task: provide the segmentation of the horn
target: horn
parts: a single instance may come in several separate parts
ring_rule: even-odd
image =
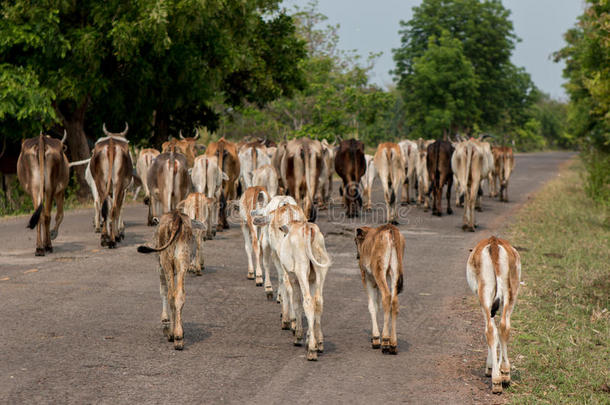
[[[110,136],[112,135],[111,133],[107,131],[105,124],[105,121],[103,124],[103,131],[106,136]]]
[[[183,140],[184,139],[185,139],[182,134],[182,132],[183,131],[179,130],[179,138]]]
[[[195,129],[196,136],[194,138],[195,140],[199,138],[200,136],[200,134],[198,128]]]
[[[67,132],[64,128],[64,134],[61,140],[62,145],[63,144],[67,138]]]
[[[128,123],[126,121],[125,123],[125,127],[124,131],[119,134],[120,136],[125,137],[125,136],[127,133],[129,129]]]

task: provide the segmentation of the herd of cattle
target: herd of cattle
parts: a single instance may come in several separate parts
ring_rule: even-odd
[[[125,130],[119,133],[108,132],[104,124],[104,137],[97,140],[90,159],[69,164],[62,141],[41,134],[23,141],[17,167],[19,181],[32,198],[35,210],[27,226],[37,229],[36,256],[52,251],[51,240],[55,238],[63,218],[63,201],[71,165],[87,164],[86,178],[94,198],[94,227],[101,235],[101,245],[114,248],[125,236],[122,209],[129,185],[142,186],[148,208],[147,225],[156,226],[154,247],[139,246],[140,253],[159,252],[163,331],[177,350],[184,346],[181,314],[185,299],[184,279],[188,270],[200,275],[204,267],[203,242],[230,226],[227,219],[229,202],[237,201],[248,262],[248,279],[254,279],[257,286],[263,286],[269,300],[275,295],[270,276],[271,267],[276,268],[278,284],[276,298],[281,304],[281,329],[293,329],[295,345],[302,345],[304,337],[302,315],[307,319],[307,358],[314,361],[324,349],[321,323],[324,279],[331,264],[322,232],[315,223],[317,210],[329,205],[332,190],[333,168],[342,180],[339,190],[349,218],[371,207],[371,190],[375,177],[381,181],[386,208],[386,225],[374,228],[364,226],[356,229],[355,240],[363,284],[367,292],[372,325],[372,346],[392,355],[397,353],[396,320],[399,306],[398,295],[403,287],[403,257],[405,238],[395,226],[398,222],[397,206],[403,201],[416,202],[440,217],[443,186],[447,188],[447,213],[452,214],[450,197],[452,184],[456,183],[456,205],[464,205],[463,230],[475,231],[474,209],[480,209],[481,182],[488,181],[491,196],[506,201],[508,183],[514,164],[512,148],[492,146],[482,138],[461,139],[454,142],[443,140],[407,140],[380,144],[374,156],[366,155],[363,143],[355,139],[343,140],[337,145],[306,138],[286,140],[279,143],[258,139],[233,143],[223,138],[204,147],[197,143],[197,136],[170,139],[162,145],[162,150],[144,149],[136,151],[135,168]],[[467,265],[468,283],[479,298],[485,316],[488,345],[487,369],[492,378],[494,392],[502,392],[502,383],[510,382],[510,369],[506,348],[511,314],[516,298],[520,275],[519,255],[506,241],[492,237],[480,242],[472,252]],[[493,318],[501,303],[502,309],[499,338]],[[384,311],[383,329],[380,335],[376,318],[380,305]],[[57,207],[54,229],[50,230],[51,210],[54,200]],[[501,367],[497,354],[497,346],[500,350]]]

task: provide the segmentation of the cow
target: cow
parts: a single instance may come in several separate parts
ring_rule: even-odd
[[[515,164],[514,159],[513,151],[511,147],[501,147],[493,146],[492,151],[494,158],[494,169],[492,172],[492,178],[490,182],[490,196],[493,197],[499,196],[500,201],[508,202],[508,194],[507,190],[510,177]],[[497,191],[497,183],[499,179],[500,187],[499,194]]]
[[[147,175],[147,179],[150,196],[150,200],[148,218],[148,223],[155,225],[159,223],[159,218],[162,214],[167,213],[176,209],[177,204],[187,196],[189,188],[190,182],[187,169],[187,161],[184,155],[175,151],[176,148],[172,147],[169,152],[162,153],[154,159]]]
[[[374,156],[374,161],[375,167],[380,179],[384,193],[384,198],[386,203],[387,215],[386,219],[388,223],[398,224],[397,217],[397,202],[400,201],[400,194],[402,186],[404,182],[405,172],[405,164],[403,155],[401,149],[396,143],[387,142],[379,145]]]
[[[441,207],[442,191],[445,184],[447,185],[447,214],[453,214],[450,204],[451,189],[453,181],[453,173],[451,167],[451,159],[454,148],[450,142],[442,140],[438,140],[428,146],[427,151],[427,166],[428,176],[431,182],[430,186],[432,195],[432,210],[433,215],[442,216]]]
[[[510,318],[516,302],[520,284],[521,270],[521,262],[519,253],[505,240],[492,236],[480,241],[471,252],[467,261],[466,274],[469,287],[478,298],[483,314],[485,322],[485,334],[488,347],[486,365],[486,376],[492,376],[492,392],[498,394],[503,392],[502,384],[510,385],[510,365],[507,347],[510,331]],[[498,310],[502,311],[499,326],[499,334],[494,319],[495,315]],[[497,352],[499,347],[499,357]]]
[[[182,153],[186,158],[188,168],[192,168],[194,163],[195,158],[197,155],[197,146],[198,146],[196,141],[199,137],[199,132],[197,131],[195,137],[183,137],[181,130],[179,133],[179,139],[174,138],[170,138],[170,140],[163,143],[162,146],[162,153],[169,152],[170,148],[174,147],[176,151]]]
[[[253,186],[253,171],[260,167],[271,164],[271,160],[266,153],[266,147],[258,141],[255,141],[244,144],[239,150],[238,154],[240,165],[240,176],[244,190]]]
[[[88,169],[93,180],[91,187],[95,199],[97,193],[96,211],[98,208],[101,219],[101,246],[106,246],[111,249],[116,247],[116,243],[124,238],[124,224],[122,218],[123,205],[127,189],[132,181],[133,171],[133,165],[129,151],[128,141],[125,137],[128,130],[128,124],[122,133],[112,133],[106,130],[105,124],[103,124],[103,131],[106,136],[97,140],[93,150]]]
[[[316,362],[318,353],[322,353],[324,349],[323,341],[324,341],[321,325],[321,319],[323,311],[323,288],[327,272],[331,264],[325,245],[324,237],[318,226],[312,223],[303,221],[294,221],[280,227],[285,234],[279,245],[279,260],[283,270],[285,279],[289,282],[293,291],[300,287],[302,302],[298,299],[300,294],[292,294],[292,304],[296,317],[294,345],[301,346],[303,339],[302,313],[304,312],[307,319],[308,329],[307,341],[308,347],[307,360]]]
[[[64,151],[65,132],[62,141],[41,134],[37,137],[22,140],[20,153],[17,162],[17,176],[22,187],[31,196],[35,210],[28,223],[28,228],[32,229],[37,226],[36,256],[44,256],[46,252],[53,252],[51,240],[57,237],[59,227],[63,219],[63,210],[64,194],[69,182],[69,163]],[[57,207],[54,227],[50,230],[51,212],[54,200]]]
[[[276,269],[278,280],[278,302],[282,302],[282,329],[288,329],[291,320],[295,320],[293,311],[289,317],[289,310],[290,300],[286,297],[291,297],[292,291],[283,276],[283,272],[279,260],[279,244],[284,235],[280,230],[280,227],[294,221],[305,221],[305,215],[302,210],[297,204],[293,197],[289,196],[274,196],[263,209],[255,210],[251,211],[254,225],[261,227],[261,248],[265,278],[264,284],[267,297],[271,301],[273,294],[273,289],[270,278],[270,268],[272,263]],[[290,295],[286,292],[290,288]],[[273,222],[273,226],[269,225]]]
[[[335,167],[335,151],[334,144],[329,144],[325,138],[320,143],[322,147],[322,166],[320,172],[318,191],[317,197],[320,204],[320,208],[326,208],[330,200],[332,192],[332,183],[333,171]]]
[[[159,252],[159,259],[160,293],[162,301],[162,308],[161,321],[164,334],[170,342],[174,341],[174,348],[181,351],[184,346],[184,338],[182,322],[182,311],[185,301],[184,277],[192,261],[195,250],[195,242],[192,229],[203,228],[201,224],[176,210],[161,215],[161,217],[154,238],[156,247],[150,247],[142,245],[136,250],[141,253]]]
[[[279,186],[278,183],[278,175],[276,170],[274,166],[270,164],[265,165],[261,166],[253,171],[252,180],[252,186],[264,186],[268,192],[271,198],[277,195]]]
[[[314,205],[314,198],[317,192],[321,169],[323,164],[322,147],[319,141],[306,138],[300,138],[288,142],[286,146],[286,150],[282,159],[281,170],[281,176],[287,188],[287,194],[293,196],[306,215],[309,221],[314,222],[317,215],[317,211]]]
[[[207,228],[206,239],[212,239],[216,234],[216,227],[218,223],[219,205],[221,198],[223,180],[228,180],[228,176],[218,168],[218,160],[216,156],[209,156],[204,155],[196,157],[191,172],[191,180],[194,191],[206,195],[212,202],[212,215],[209,223],[214,225]]]
[[[229,228],[226,211],[227,205],[227,200],[234,200],[238,197],[236,185],[240,174],[240,164],[237,147],[235,143],[228,141],[223,137],[216,142],[211,142],[206,149],[205,156],[215,156],[218,160],[218,166],[222,172],[226,174],[228,180],[223,180],[223,184],[219,204],[219,214],[217,230],[219,231]]]
[[[248,266],[247,279],[255,279],[256,286],[263,286],[263,276],[260,261],[261,257],[260,244],[260,230],[255,226],[251,215],[251,211],[263,208],[267,205],[270,199],[269,195],[264,187],[258,186],[247,188],[239,201],[239,210],[241,221],[241,226],[244,239],[245,248],[248,260]]]
[[[426,140],[419,138],[417,142],[418,151],[415,164],[418,188],[417,203],[420,207],[422,204],[425,212],[427,212],[430,206],[429,188],[430,184],[427,167],[427,149],[430,144],[434,143],[434,140]]]
[[[361,179],[361,186],[363,193],[366,198],[364,206],[364,209],[369,210],[372,208],[372,201],[371,194],[374,181],[375,177],[377,176],[377,172],[374,163],[373,155],[365,154],[366,168],[364,176]]]
[[[204,240],[208,239],[205,232],[212,228],[212,211],[214,207],[214,200],[207,197],[202,193],[195,192],[191,192],[186,198],[177,205],[177,209],[187,216],[192,220],[197,221],[203,225],[203,229],[194,229],[194,236],[196,243],[196,252],[193,254],[189,270],[193,271],[197,276],[201,276],[204,265],[204,259],[203,244]]]
[[[408,204],[412,202],[410,190],[412,189],[415,193],[416,175],[416,166],[418,154],[417,142],[410,140],[403,140],[398,143],[403,154],[403,157],[406,165],[405,170],[405,179],[404,184],[405,196],[405,202]]]
[[[403,254],[405,247],[405,239],[396,226],[387,224],[376,228],[366,227],[357,228],[355,238],[362,281],[368,296],[368,307],[372,322],[372,336],[371,341],[373,350],[381,347],[383,354],[397,354],[396,320],[399,310],[398,294],[402,293],[403,285]],[[377,314],[380,303],[384,312],[384,320],[381,341],[377,321]],[[389,324],[391,315],[391,331]]]
[[[287,142],[285,139],[278,144],[276,148],[272,158],[272,164],[276,170],[279,175],[278,179],[279,183],[279,190],[280,194],[286,194],[286,186],[283,181],[282,174],[281,176],[282,170],[282,161],[286,152]]]
[[[466,230],[475,231],[475,206],[480,206],[481,182],[487,176],[489,171],[488,162],[484,147],[478,140],[471,139],[457,144],[451,160],[451,166],[457,180],[456,189],[456,193],[465,196],[462,230]]]
[[[141,181],[142,185],[145,195],[144,199],[144,203],[148,205],[150,202],[150,192],[148,188],[147,175],[151,165],[153,161],[160,153],[159,151],[153,148],[146,148],[142,149],[138,152],[136,164],[136,172]]]
[[[366,171],[366,161],[364,153],[364,144],[360,141],[353,139],[341,141],[334,162],[335,166],[335,170],[343,182],[343,201],[347,211],[347,218],[355,217],[362,206],[362,198],[360,186],[360,182]]]

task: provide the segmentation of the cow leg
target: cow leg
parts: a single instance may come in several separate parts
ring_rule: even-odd
[[[379,349],[381,346],[380,335],[378,327],[377,315],[378,311],[379,296],[379,292],[377,288],[374,280],[369,275],[365,275],[363,282],[365,286],[368,298],[368,309],[371,317],[372,327],[372,334],[371,341],[373,349]]]
[[[124,240],[125,234],[125,226],[123,220],[123,209],[124,205],[127,194],[124,190],[122,200],[119,211],[118,216],[118,233],[119,241],[120,241]]]
[[[43,238],[44,248],[46,252],[53,252],[51,241],[50,225],[51,223],[51,212],[53,204],[53,199],[51,193],[46,193],[45,202],[41,219],[44,225],[43,232]]]
[[[303,308],[307,321],[308,328],[307,337],[308,349],[307,360],[312,361],[317,361],[317,344],[314,331],[315,329],[315,324],[314,307],[308,280],[309,276],[310,266],[307,260],[307,264],[299,263],[295,265],[295,274],[299,284],[303,301]]]
[[[291,303],[292,297],[292,293],[289,282],[282,268],[278,258],[275,252],[270,252],[271,257],[277,272],[278,282],[278,302],[280,302],[282,307],[281,328],[283,330],[287,330],[291,328],[291,320],[295,319]],[[288,291],[290,288],[290,294]]]
[[[169,296],[166,275],[162,267],[160,265],[158,269],[160,278],[160,294],[162,301],[162,308],[161,321],[163,328],[163,333],[169,340],[170,334],[171,336],[170,327],[169,309],[168,298]]]
[[[177,270],[176,277],[176,283],[174,293],[174,327],[173,331],[174,339],[174,348],[177,350],[182,350],[184,346],[182,319],[182,311],[185,300],[185,295],[184,280],[188,265],[188,255],[181,254],[181,256],[178,260],[179,262],[176,269]]]
[[[288,292],[291,296],[292,307],[294,312],[294,343],[292,343],[296,346],[301,346],[303,342],[303,306],[302,295],[301,291],[299,287],[299,282],[296,276],[293,272],[288,272],[284,274],[288,276],[291,289],[292,290]]]
[[[511,380],[510,373],[510,362],[508,356],[508,347],[507,349],[510,331],[510,319],[514,305],[514,301],[510,303],[508,297],[505,297],[500,324],[500,344],[501,358],[500,371],[503,385],[509,385]]]
[[[502,393],[502,378],[500,374],[498,356],[497,358],[498,336],[498,332],[495,325],[488,306],[484,305],[482,306],[486,322],[485,333],[489,351],[491,355],[492,363],[492,393]]]
[[[397,339],[396,326],[397,320],[397,316],[399,312],[399,303],[396,288],[397,277],[393,274],[391,278],[392,285],[391,310],[391,329],[390,342],[389,353],[395,355],[397,354],[397,345],[398,347]]]
[[[252,256],[253,245],[250,231],[247,224],[243,223],[241,227],[244,238],[244,243],[248,261],[248,266],[247,277],[250,281],[254,279],[254,270]]]
[[[268,243],[267,237],[264,233],[261,237],[261,252],[263,264],[264,272],[264,287],[266,295],[268,300],[273,300],[273,288],[271,282],[270,276],[271,254],[271,249]]]
[[[196,246],[197,251],[195,256],[197,260],[198,267],[197,270],[196,275],[200,276],[205,269],[204,258],[204,249],[203,251],[204,243],[204,235],[203,231],[197,231],[196,238],[197,236],[197,248]]]
[[[374,269],[375,279],[379,290],[381,302],[384,312],[384,322],[382,334],[382,345],[381,343],[382,353],[386,354],[390,352],[390,334],[389,325],[391,309],[391,297],[386,278],[386,273],[385,269],[377,268]]]
[[[317,351],[321,354],[324,350],[324,339],[321,324],[321,320],[323,312],[323,290],[327,269],[328,268],[316,267],[316,278],[314,284],[310,284],[310,289],[313,285],[312,289],[314,297],[314,331],[317,344]]]
[[[454,212],[453,211],[451,207],[451,191],[453,183],[453,178],[452,176],[448,176],[447,183],[446,200],[447,198],[447,214],[450,215]]]
[[[227,204],[224,192],[222,192],[220,197],[219,210],[218,223],[217,227],[217,231],[221,231],[224,229],[228,229],[229,227],[227,220],[226,215]]]
[[[56,210],[55,223],[53,228],[50,233],[51,240],[53,240],[57,237],[58,233],[59,226],[60,226],[63,220],[64,215],[63,211],[64,195],[64,190],[60,191],[55,194]]]
[[[94,199],[94,223],[95,233],[101,233],[101,220],[100,215],[101,209],[101,205],[98,199]]]
[[[260,261],[261,257],[260,252],[260,244],[257,232],[257,230],[254,226],[250,218],[247,223],[249,232],[251,237],[252,251],[254,256],[255,274],[255,286],[263,286],[263,278]]]

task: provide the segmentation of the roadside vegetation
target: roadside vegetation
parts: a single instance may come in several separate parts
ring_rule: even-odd
[[[586,197],[583,180],[586,172],[582,163],[576,160],[562,170],[559,176],[544,187],[520,213],[516,222],[508,231],[509,239],[519,250],[522,258],[522,286],[512,321],[511,361],[516,370],[511,390],[511,401],[516,404],[561,403],[602,404],[610,401],[610,210]]]

